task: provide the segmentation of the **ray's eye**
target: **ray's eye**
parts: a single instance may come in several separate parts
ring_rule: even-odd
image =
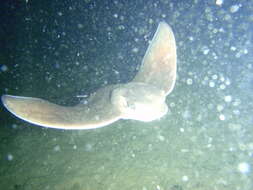
[[[135,104],[129,101],[125,102],[127,103],[127,107],[133,110],[135,110],[136,107]]]

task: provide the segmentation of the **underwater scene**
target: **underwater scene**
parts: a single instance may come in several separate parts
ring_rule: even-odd
[[[108,0],[11,0],[1,2],[0,11],[0,81],[1,85],[0,124],[0,190],[253,190],[253,1],[247,0],[142,0],[136,1]]]

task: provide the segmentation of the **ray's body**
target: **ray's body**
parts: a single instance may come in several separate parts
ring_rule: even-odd
[[[29,97],[5,95],[1,97],[4,106],[13,114],[19,118],[34,124],[45,127],[65,129],[88,129],[102,127],[110,124],[120,119],[133,119],[148,122],[159,118],[166,114],[168,109],[165,101],[168,94],[173,90],[176,79],[176,61],[177,57],[176,52],[176,44],[173,32],[169,26],[165,22],[161,22],[158,27],[156,32],[147,50],[142,62],[140,69],[133,80],[125,84],[110,85],[99,89],[94,93],[90,95],[85,103],[81,103],[72,107],[61,106],[42,99]]]

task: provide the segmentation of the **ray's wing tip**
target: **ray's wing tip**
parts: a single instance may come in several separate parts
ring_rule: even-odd
[[[164,27],[170,30],[171,32],[172,30],[172,29],[170,25],[166,22],[165,21],[161,21],[161,23],[160,21],[158,27]]]
[[[1,101],[5,108],[6,106],[7,108],[7,103],[6,105],[7,101],[7,100],[10,95],[7,95],[5,94],[1,96]]]
[[[160,24],[158,25],[162,25],[170,27],[168,26],[170,25],[166,23],[168,22],[162,21],[158,23]]]
[[[7,107],[8,100],[9,101],[13,100],[11,99],[15,99],[19,98],[19,96],[15,96],[6,94],[3,94],[1,97],[1,101],[4,106]]]

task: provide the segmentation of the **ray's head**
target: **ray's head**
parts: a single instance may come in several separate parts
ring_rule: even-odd
[[[120,111],[122,119],[131,119],[138,120],[146,122],[161,118],[161,117],[167,113],[168,108],[165,102],[166,97],[166,93],[162,90],[148,84],[142,83],[129,83],[113,90],[111,97],[111,103]]]

